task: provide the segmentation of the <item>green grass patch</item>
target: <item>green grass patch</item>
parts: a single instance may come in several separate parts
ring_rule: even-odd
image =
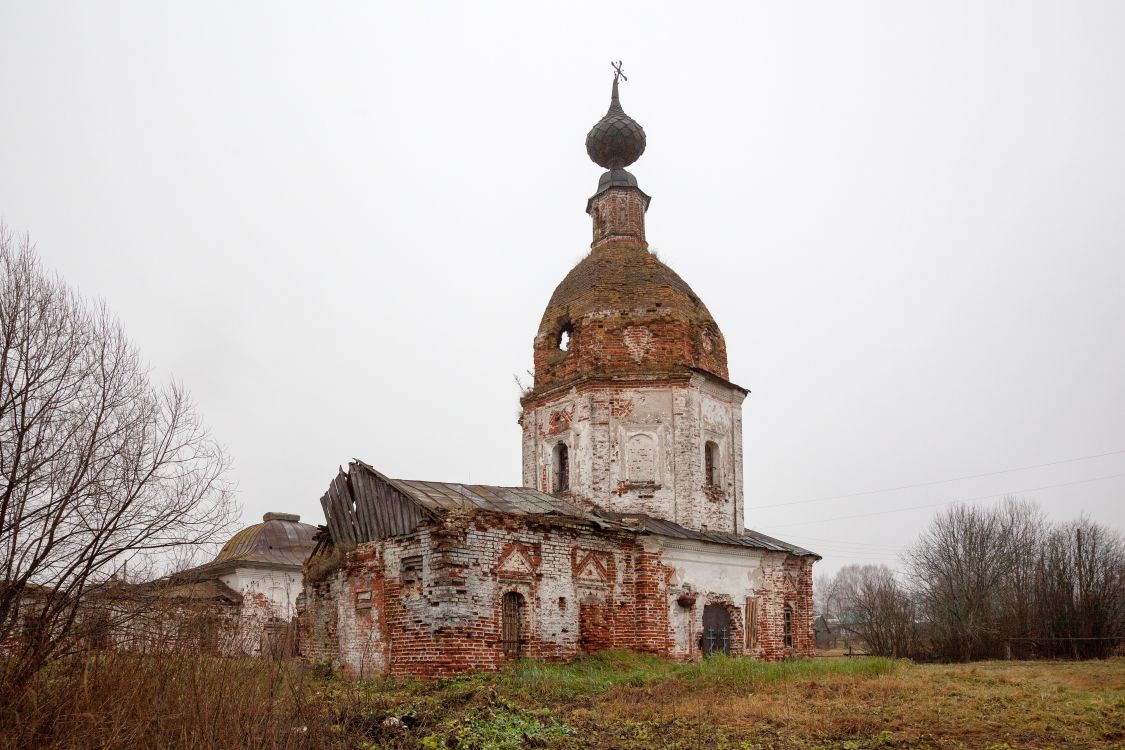
[[[747,658],[716,656],[692,663],[683,663],[623,650],[602,652],[581,658],[569,664],[550,664],[528,660],[510,665],[496,674],[471,678],[491,682],[499,690],[510,695],[537,700],[563,700],[603,694],[623,687],[643,687],[670,680],[710,687],[741,687],[800,679],[817,679],[843,676],[865,678],[891,673],[898,667],[894,660],[876,657],[842,660],[815,660],[807,659],[777,662],[762,662]]]
[[[603,652],[580,658],[569,664],[552,664],[528,660],[509,665],[498,673],[487,677],[500,690],[519,697],[557,700],[601,694],[622,686],[640,687],[669,678],[676,667],[675,663],[660,658],[622,650]]]
[[[797,680],[814,680],[844,677],[865,679],[891,673],[899,667],[893,659],[877,657],[868,657],[856,659],[805,659],[775,662],[766,662],[745,658],[716,655],[697,662],[677,665],[672,676],[682,682],[696,686],[711,687],[743,687]]]

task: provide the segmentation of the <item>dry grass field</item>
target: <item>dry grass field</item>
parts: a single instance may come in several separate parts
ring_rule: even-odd
[[[566,666],[522,663],[499,673],[438,682],[394,681],[346,681],[322,677],[300,664],[250,660],[150,660],[119,656],[55,667],[26,697],[0,705],[0,748],[223,748],[425,748],[432,750],[543,748],[723,748],[733,750],[842,750],[938,748],[1125,748],[1125,659],[1085,662],[986,662],[963,665],[923,665],[879,659],[822,659],[773,664],[717,657],[698,664],[678,664],[624,652],[610,652]]]

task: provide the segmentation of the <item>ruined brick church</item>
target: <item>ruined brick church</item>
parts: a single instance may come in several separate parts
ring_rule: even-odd
[[[511,658],[563,660],[602,649],[624,648],[687,660],[719,652],[771,660],[812,654],[812,552],[744,528],[741,404],[749,391],[729,381],[725,341],[713,317],[688,285],[647,249],[644,220],[650,201],[627,168],[644,153],[645,131],[620,107],[618,74],[614,77],[610,109],[586,136],[587,153],[605,171],[586,209],[594,224],[591,250],[559,284],[547,305],[534,341],[534,385],[521,399],[523,487],[516,488],[391,479],[360,460],[338,473],[322,500],[326,521],[305,568],[305,587],[299,605],[302,654],[356,675],[443,676],[498,667]]]

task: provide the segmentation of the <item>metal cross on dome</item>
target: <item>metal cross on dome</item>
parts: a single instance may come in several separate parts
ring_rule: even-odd
[[[619,61],[615,62],[611,61],[611,65],[615,71],[614,77],[615,83],[619,78],[628,81],[627,76],[623,73],[623,61]]]

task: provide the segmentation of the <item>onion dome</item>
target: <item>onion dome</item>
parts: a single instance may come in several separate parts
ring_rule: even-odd
[[[643,128],[623,111],[619,99],[618,82],[619,72],[614,77],[610,107],[606,115],[593,126],[586,138],[586,149],[589,156],[595,163],[608,170],[621,170],[635,162],[645,152],[646,138]]]
[[[543,315],[535,341],[533,395],[586,378],[652,376],[700,370],[726,380],[729,372],[723,335],[704,303],[680,276],[639,243],[613,242],[592,251],[569,272],[554,292]]]
[[[290,565],[301,566],[314,547],[313,536],[317,529],[312,525],[300,523],[300,515],[283,513],[266,513],[263,517],[263,522],[239,530],[223,547],[212,563],[233,562],[255,563],[271,565]]]

